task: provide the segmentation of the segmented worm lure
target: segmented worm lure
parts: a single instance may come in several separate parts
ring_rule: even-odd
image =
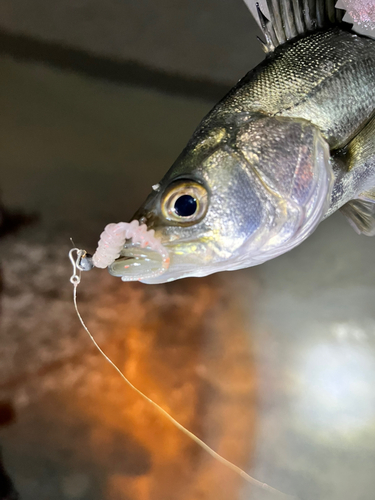
[[[370,32],[375,30],[375,4],[373,0],[342,0],[343,3],[347,11],[358,26],[369,30],[368,36],[375,36]]]
[[[132,240],[131,247],[147,248],[150,251],[155,252],[161,256],[161,262],[157,269],[148,269],[143,272],[138,268],[138,272],[134,274],[130,272],[121,278],[125,281],[141,280],[147,278],[152,278],[160,275],[168,269],[170,261],[168,251],[155,236],[154,230],[148,230],[146,224],[140,224],[136,219],[129,223],[121,222],[116,224],[112,223],[107,225],[101,235],[99,240],[97,249],[92,258],[92,262],[95,267],[101,268],[105,268],[113,264],[115,260],[119,258],[127,240]],[[124,269],[128,268],[131,266],[124,264]]]

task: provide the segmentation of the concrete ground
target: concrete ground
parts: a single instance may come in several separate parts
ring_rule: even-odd
[[[250,69],[264,57],[260,44],[254,41],[260,31],[245,4],[242,0],[138,0],[55,0],[51,2],[44,0],[3,0],[0,4],[0,40],[3,32],[15,37],[23,35],[30,46],[34,40],[61,47],[70,47],[98,57],[120,62],[134,61],[144,66],[171,74],[179,74],[189,78],[224,84],[230,87]]]
[[[1,418],[0,439],[4,465],[22,500],[264,500],[278,497],[248,484],[208,456],[133,393],[96,351],[75,316],[72,304],[71,269],[67,256],[72,236],[77,245],[92,250],[105,223],[128,219],[178,154],[196,125],[213,103],[95,81],[39,65],[18,63],[4,57],[0,58],[0,182],[2,199],[9,212],[24,212],[26,224],[0,238],[2,288],[0,328],[0,416],[6,414],[11,418]],[[97,269],[85,275],[79,289],[80,310],[97,340],[133,382],[221,453],[260,480],[303,500],[372,500],[374,488],[375,439],[375,287],[374,240],[357,236],[339,213],[323,223],[307,241],[288,254],[256,268],[156,286],[124,283]]]

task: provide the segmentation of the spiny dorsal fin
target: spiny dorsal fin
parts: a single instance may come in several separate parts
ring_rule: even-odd
[[[350,224],[358,234],[363,234],[367,236],[375,236],[375,191],[369,191],[361,194],[358,199],[352,200],[339,209],[347,218]]]
[[[346,11],[334,8],[337,0],[258,0],[245,0],[254,16],[256,8],[258,20],[267,42],[263,43],[266,52],[272,52],[276,47],[297,36],[302,35],[320,28],[336,25],[344,25],[348,28],[352,27],[342,21]]]
[[[263,42],[258,36],[258,40],[262,43],[263,50],[267,53],[272,52],[275,48],[275,43],[277,46],[277,43],[274,30],[272,25],[260,9],[259,2],[257,2],[256,7],[260,25],[263,33],[266,39],[266,42]]]

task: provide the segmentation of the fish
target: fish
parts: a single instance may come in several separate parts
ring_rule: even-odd
[[[322,221],[340,209],[357,233],[369,236],[375,236],[375,39],[354,32],[351,25],[343,21],[345,11],[335,8],[335,0],[267,0],[268,18],[257,4],[257,13],[264,37],[261,41],[265,54],[265,60],[248,72],[204,118],[175,162],[134,215],[133,221],[168,254],[168,264],[161,269],[161,253],[126,239],[122,240],[115,260],[108,265],[108,272],[125,280],[137,279],[149,284],[167,282],[186,277],[200,277],[222,271],[235,270],[261,264],[291,250],[308,238]],[[107,230],[106,243],[113,236]],[[148,275],[147,268],[154,270]]]

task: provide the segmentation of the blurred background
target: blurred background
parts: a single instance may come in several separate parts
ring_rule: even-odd
[[[1,261],[0,358],[0,500],[266,500],[278,497],[251,486],[209,456],[133,393],[97,352],[78,322],[72,305],[71,266],[67,256],[72,236],[76,245],[92,251],[106,223],[128,220],[181,151],[200,120],[237,80],[262,59],[257,27],[242,0],[105,0],[5,0],[0,3],[0,250]],[[255,268],[161,285],[126,284],[98,269],[84,275],[78,297],[82,315],[101,346],[136,385],[220,453],[258,479],[303,500],[373,500],[375,466],[375,287],[374,240],[356,235],[339,213],[326,220],[306,242],[286,255]]]

